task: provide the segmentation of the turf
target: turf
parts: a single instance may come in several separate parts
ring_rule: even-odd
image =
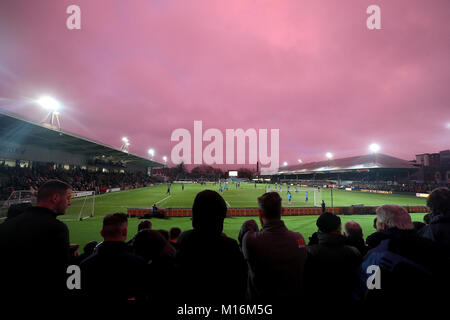
[[[167,195],[167,185],[162,185],[95,196],[95,217],[80,221],[66,221],[70,231],[70,242],[80,244],[81,247],[91,240],[101,241],[100,231],[103,215],[115,212],[126,212],[126,208],[149,208],[155,203],[161,208],[190,208],[197,193],[202,190],[207,189],[217,190],[218,186],[209,185],[203,186],[191,184],[185,184],[185,190],[181,191],[181,185],[173,185],[171,189],[171,196]],[[354,204],[375,205],[389,204],[412,205],[425,205],[425,199],[407,195],[391,195],[333,190],[333,206],[348,206]],[[256,189],[253,184],[242,184],[240,189],[236,190],[235,186],[231,185],[228,191],[224,191],[222,194],[229,207],[256,207],[256,198],[265,192],[265,185],[257,185]],[[294,217],[290,216],[291,217],[282,217],[289,229],[302,233],[306,240],[316,231],[315,222],[318,216],[306,216]],[[185,231],[191,229],[191,218],[187,217],[165,219],[152,219],[153,229],[163,229],[168,230],[175,225]],[[312,206],[314,202],[312,198],[313,193],[309,191],[309,203],[305,203],[305,192],[292,190],[293,200],[291,204],[287,203],[286,185],[280,193],[283,199],[283,206],[299,207]],[[243,221],[253,218],[259,222],[257,217],[231,217],[224,220],[224,232],[229,236],[236,239]],[[373,232],[373,215],[340,216],[343,223],[349,220],[354,220],[361,224],[365,237]],[[75,199],[63,219],[76,218],[85,199]],[[129,219],[129,239],[135,234],[140,219]],[[328,206],[331,202],[331,190],[322,189],[322,198]],[[413,221],[423,221],[423,214],[412,214]],[[85,211],[92,207],[92,199],[88,198],[85,204]]]

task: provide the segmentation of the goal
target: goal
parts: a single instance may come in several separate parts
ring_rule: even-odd
[[[66,214],[60,217],[60,221],[81,221],[90,218],[94,216],[95,208],[95,191],[73,191],[72,196],[71,205],[67,209]]]
[[[321,188],[313,187],[307,187],[303,186],[299,187],[294,185],[289,185],[289,189],[285,189],[286,191],[288,190],[292,193],[295,198],[299,199],[299,197],[300,196],[304,200],[296,200],[298,201],[302,201],[302,206],[308,206],[321,207],[322,197],[322,192]],[[306,193],[308,193],[308,200],[306,203]],[[298,194],[299,192],[299,196],[298,196],[294,194]]]
[[[308,192],[309,197],[309,201],[313,200],[314,206],[315,207],[321,207],[322,197],[322,192],[320,188],[307,188],[303,187],[299,189],[299,191],[304,192]]]

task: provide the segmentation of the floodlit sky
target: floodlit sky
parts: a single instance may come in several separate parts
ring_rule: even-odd
[[[234,129],[280,129],[280,163],[295,164],[300,157],[304,162],[324,160],[326,151],[332,152],[335,158],[369,153],[368,146],[375,141],[381,146],[380,152],[410,160],[415,154],[442,150],[450,148],[450,23],[450,1],[446,0],[334,0],[252,1],[248,0],[196,1],[154,0],[140,1],[86,0],[54,1],[0,0],[0,107],[36,121],[42,120],[46,113],[31,101],[45,93],[62,102],[61,119],[63,129],[119,148],[123,135],[130,139],[130,152],[146,157],[148,148],[155,148],[155,158],[161,161],[163,155],[169,156],[175,143],[170,141],[171,132],[178,128],[188,129],[193,134],[194,119],[203,121],[203,128]],[[68,30],[66,9],[71,3],[81,7],[81,30]],[[381,30],[368,30],[366,9],[371,3],[381,7]]]

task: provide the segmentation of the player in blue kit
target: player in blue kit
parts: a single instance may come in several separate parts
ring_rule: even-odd
[[[288,200],[289,204],[291,204],[292,196],[289,190],[288,193]]]
[[[308,196],[309,196],[307,191],[305,194],[305,203],[308,203]]]

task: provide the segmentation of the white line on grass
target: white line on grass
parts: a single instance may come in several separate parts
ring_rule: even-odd
[[[171,197],[171,195],[168,196],[162,199],[155,203],[157,204]]]
[[[225,201],[229,208],[231,208],[231,206],[228,202],[228,201],[225,200]]]

